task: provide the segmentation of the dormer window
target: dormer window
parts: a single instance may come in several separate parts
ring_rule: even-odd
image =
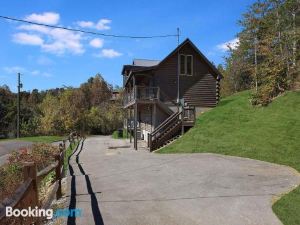
[[[185,55],[181,54],[179,55],[180,75],[187,75],[191,76],[193,73],[193,56],[191,55]]]

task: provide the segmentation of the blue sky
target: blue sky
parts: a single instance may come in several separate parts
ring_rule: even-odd
[[[111,1],[89,0],[84,1],[34,0],[21,1],[17,0],[5,0],[0,2],[0,15],[15,17],[32,21],[111,34],[130,35],[148,35],[175,34],[178,26],[181,31],[181,41],[189,37],[207,57],[216,64],[223,63],[223,57],[226,53],[226,43],[230,42],[235,43],[235,35],[240,29],[237,22],[253,0],[221,0],[217,1],[197,0],[169,0],[165,1],[159,0]],[[130,64],[134,58],[162,59],[177,46],[177,41],[175,37],[160,39],[120,39],[89,35],[38,27],[4,20],[0,20],[0,85],[7,84],[14,92],[16,88],[16,73],[21,71],[24,90],[31,90],[35,88],[41,90],[64,86],[62,85],[77,87],[83,82],[97,73],[101,73],[108,82],[114,85],[122,85],[121,69],[123,64]]]

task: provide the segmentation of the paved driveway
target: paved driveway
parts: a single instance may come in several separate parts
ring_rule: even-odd
[[[0,141],[0,166],[3,165],[7,161],[9,154],[10,153],[15,150],[17,150],[23,147],[28,147],[32,145],[32,142],[24,141],[19,141],[11,140],[9,141]]]
[[[241,158],[209,154],[176,154],[164,155],[132,150],[125,140],[114,140],[106,136],[88,138],[82,147],[75,152],[71,161],[71,175],[69,179],[70,188],[69,192],[70,208],[83,208],[83,217],[74,220],[69,219],[68,224],[75,224],[142,225],[197,225],[274,225],[281,224],[271,209],[272,199],[278,195],[289,190],[300,182],[300,176],[296,171],[290,168],[264,162]]]
[[[8,141],[1,141],[0,144],[0,166],[7,162],[7,160],[9,156],[9,154],[15,150],[19,150],[21,148],[26,147],[24,148],[31,147],[33,143],[28,141],[10,140]],[[55,146],[59,146],[59,144],[63,142],[59,141],[57,142],[52,142],[51,144]],[[66,144],[66,147],[68,147],[68,141]]]

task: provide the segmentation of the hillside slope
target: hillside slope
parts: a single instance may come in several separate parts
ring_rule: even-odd
[[[205,113],[198,118],[195,126],[181,138],[175,142],[159,151],[159,153],[165,153],[210,152],[248,157],[291,166],[300,171],[300,153],[299,149],[300,143],[300,92],[290,92],[276,99],[267,107],[252,107],[249,101],[249,92],[245,91],[223,99],[217,107]]]
[[[170,145],[158,151],[158,153],[184,153],[207,152],[251,158],[290,166],[296,169],[300,172],[300,92],[289,92],[284,95],[277,98],[267,107],[252,107],[249,100],[250,91],[245,91],[223,99],[217,107],[205,113],[198,118],[195,126],[188,132],[179,139]],[[273,210],[285,225],[300,225],[300,186],[293,191],[282,198],[273,205]]]

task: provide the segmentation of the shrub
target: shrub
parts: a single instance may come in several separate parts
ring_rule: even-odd
[[[59,149],[49,144],[37,143],[39,144],[35,144],[30,148],[23,148],[18,150],[20,151],[15,151],[9,156],[8,163],[1,167],[0,168],[0,201],[7,197],[12,195],[23,180],[22,175],[22,168],[23,168],[22,164],[25,162],[35,162],[38,170],[41,170],[56,160],[54,158],[55,154],[59,153]]]

